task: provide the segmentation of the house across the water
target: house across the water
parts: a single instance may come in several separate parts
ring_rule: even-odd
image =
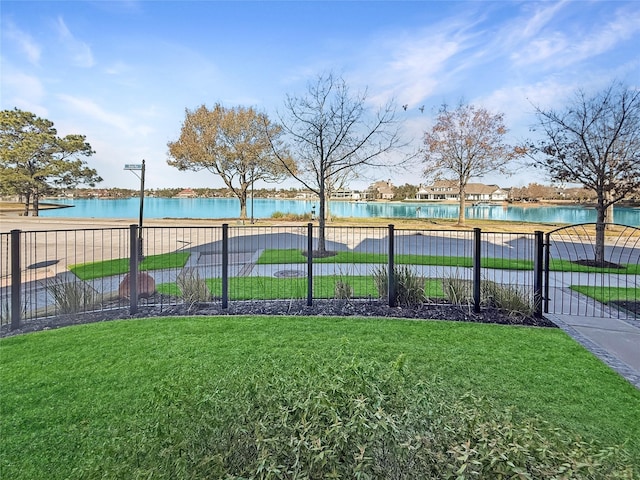
[[[443,180],[434,182],[431,186],[421,186],[416,194],[416,200],[443,201],[459,201],[460,197],[457,182],[453,181]],[[501,202],[507,200],[508,192],[496,185],[487,185],[480,183],[467,183],[465,190],[465,200],[472,202]]]

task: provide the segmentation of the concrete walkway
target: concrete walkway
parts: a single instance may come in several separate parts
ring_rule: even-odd
[[[640,389],[640,322],[636,320],[599,317],[590,317],[578,315],[546,314],[545,317],[552,321],[562,329],[575,340],[636,387]]]

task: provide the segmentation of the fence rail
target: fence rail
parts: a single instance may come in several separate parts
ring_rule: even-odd
[[[386,227],[325,227],[326,256],[319,253],[319,227],[310,224],[299,226],[271,227],[256,226],[166,227],[146,227],[141,231],[142,249],[138,248],[138,225],[121,228],[40,231],[14,231],[0,235],[0,327],[14,329],[34,319],[44,320],[66,314],[128,308],[134,314],[141,305],[165,306],[193,302],[219,302],[223,309],[236,300],[306,299],[308,306],[316,299],[353,298],[383,298],[392,306],[397,300],[398,272],[407,269],[424,283],[424,293],[433,302],[451,301],[452,285],[464,285],[468,293],[465,300],[478,312],[493,294],[488,286],[498,285],[516,288],[532,307],[535,316],[542,316],[544,307],[549,308],[549,298],[543,294],[550,275],[543,248],[551,242],[541,231],[534,234],[483,232],[479,229],[460,231],[397,229],[392,225]],[[380,288],[375,279],[385,278],[387,288]],[[137,258],[141,250],[145,257]]]

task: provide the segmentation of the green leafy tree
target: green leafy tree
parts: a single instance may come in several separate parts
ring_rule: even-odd
[[[168,143],[170,159],[166,162],[181,171],[188,170],[196,171],[207,170],[221,177],[227,186],[239,200],[241,209],[240,218],[247,219],[247,198],[250,187],[256,181],[277,181],[288,174],[287,169],[274,159],[267,135],[276,138],[281,134],[281,128],[271,122],[265,114],[259,113],[252,108],[238,107],[228,109],[217,103],[211,110],[203,105],[194,110],[187,109],[179,140]]]
[[[437,179],[451,180],[457,184],[459,196],[459,225],[465,225],[466,186],[473,177],[480,177],[494,172],[507,173],[507,165],[513,160],[524,155],[524,148],[509,146],[504,140],[507,130],[501,113],[494,114],[485,109],[461,103],[455,110],[450,110],[447,105],[443,105],[437,115],[435,124],[430,131],[426,132],[424,140],[425,150],[425,176]]]
[[[94,153],[83,135],[73,134],[62,138],[58,136],[53,122],[39,117],[29,112],[14,109],[0,111],[0,180],[3,192],[17,194],[23,198],[25,203],[24,216],[29,215],[31,202],[33,216],[38,216],[40,198],[56,187],[72,188],[80,184],[93,186],[102,180],[94,169],[88,167],[82,157],[89,157]]]
[[[596,224],[595,263],[604,264],[606,223],[612,222],[612,206],[640,188],[640,90],[630,88],[617,81],[604,90],[590,95],[581,90],[560,110],[535,108],[543,138],[531,148],[537,164],[548,171],[553,181],[576,183],[595,193],[597,217]]]

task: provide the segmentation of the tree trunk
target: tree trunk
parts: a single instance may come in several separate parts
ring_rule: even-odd
[[[39,194],[37,193],[35,193],[33,199],[33,211],[32,216],[39,216]]]
[[[605,241],[606,217],[605,219],[606,211],[602,199],[598,199],[598,203],[596,208],[597,212],[596,231],[594,252],[595,254],[595,261],[596,265],[604,265],[605,259]]]
[[[23,216],[27,216],[29,215],[30,199],[30,194],[28,193],[24,195],[24,207]]]
[[[240,219],[242,220],[246,220],[247,216],[247,195],[248,194],[244,193],[240,195],[239,194],[240,208]]]
[[[326,219],[325,212],[326,208],[325,199],[325,190],[323,185],[320,185],[319,194],[319,214],[318,218],[319,222],[319,233],[317,250],[317,254],[320,258],[326,254],[326,242],[325,231]]]
[[[466,198],[465,187],[461,185],[459,189],[460,200],[459,201],[459,208],[458,225],[460,226],[464,226],[465,224],[465,216]]]
[[[611,226],[614,222],[614,206],[612,202],[606,209],[605,216],[606,228],[608,229],[610,224]],[[607,202],[611,201],[611,194],[607,195]]]

